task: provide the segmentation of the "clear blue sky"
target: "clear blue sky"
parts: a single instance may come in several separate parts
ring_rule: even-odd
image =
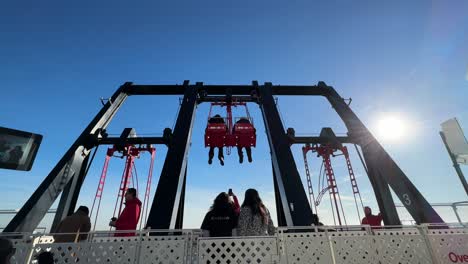
[[[406,133],[401,139],[382,143],[409,177],[430,202],[449,202],[467,199],[438,135],[439,123],[456,116],[468,132],[468,21],[466,1],[208,1],[150,1],[137,3],[125,1],[39,1],[34,2],[4,1],[0,4],[0,70],[2,109],[0,113],[0,125],[43,134],[44,139],[33,168],[30,172],[0,171],[3,193],[9,198],[0,200],[0,208],[19,208],[47,174],[100,108],[99,97],[109,97],[117,87],[126,81],[142,84],[176,84],[186,79],[213,84],[248,84],[253,80],[270,81],[276,84],[315,84],[321,80],[335,87],[342,96],[353,98],[352,107],[374,133],[377,121],[387,115],[396,113],[408,121]],[[209,105],[201,105],[198,110],[190,155],[186,211],[187,227],[197,227],[215,194],[231,187],[240,194],[248,187],[258,187],[274,214],[270,157],[258,106],[251,106],[258,130],[258,147],[254,151],[254,163],[239,166],[235,155],[227,157],[225,167],[206,165],[207,150],[203,148],[203,133]],[[141,133],[160,134],[165,127],[172,127],[177,109],[178,97],[131,97],[110,126],[110,133],[119,134],[124,127],[134,127]],[[299,134],[318,133],[323,126],[333,127],[337,133],[346,132],[340,120],[323,98],[281,97],[279,102],[286,127],[294,127]],[[110,219],[120,176],[121,160],[113,160],[105,195],[102,225]],[[84,185],[80,203],[91,205],[104,157],[101,149]],[[354,162],[365,201],[376,209],[374,195],[358,161],[355,157]],[[351,198],[349,183],[338,165],[337,175],[344,198]],[[166,150],[162,145],[158,150],[154,176],[157,183]],[[303,174],[303,164],[299,147],[294,147],[298,170]],[[324,202],[321,217],[330,223],[328,204]],[[143,158],[136,163],[142,179],[146,165]],[[355,214],[352,202],[345,202],[352,220]],[[315,175],[320,163],[314,159],[313,164]]]

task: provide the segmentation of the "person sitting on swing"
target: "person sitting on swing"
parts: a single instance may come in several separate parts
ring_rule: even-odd
[[[243,149],[242,151],[243,146],[237,145],[238,154],[239,158],[239,163],[243,163]],[[251,124],[250,120],[249,119],[245,117],[241,117],[236,123],[237,124]],[[251,147],[249,146],[244,146],[246,150],[247,156],[250,163],[252,162],[252,156]],[[235,125],[233,128],[233,134],[235,134]]]
[[[216,114],[208,120],[208,123],[211,124],[225,124],[224,119],[218,114]],[[224,162],[223,147],[218,147],[218,158],[219,160],[221,165],[224,166]],[[212,160],[214,156],[214,146],[210,146],[209,154],[209,158],[208,163],[211,164],[212,164]]]

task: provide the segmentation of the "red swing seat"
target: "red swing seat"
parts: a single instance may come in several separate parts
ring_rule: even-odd
[[[226,141],[227,133],[227,125],[224,123],[208,123],[206,128],[205,131],[205,147],[222,147],[226,146],[225,141]]]
[[[233,136],[234,134],[236,146],[245,147],[256,147],[256,130],[254,126],[250,123],[236,123],[234,126]]]

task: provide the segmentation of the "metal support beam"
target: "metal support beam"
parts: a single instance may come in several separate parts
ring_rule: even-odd
[[[272,166],[272,171],[275,196],[276,208],[277,216],[278,226],[287,226],[287,222],[286,221],[285,216],[282,205],[281,197],[277,182],[274,168],[273,163]]]
[[[320,144],[326,142],[326,141],[324,138],[315,136],[302,136],[298,137],[294,137],[294,138],[291,143],[294,144]],[[350,137],[344,136],[337,136],[336,138],[339,142],[343,144],[350,143],[354,143],[352,139]]]
[[[126,88],[124,91],[130,95],[184,95],[186,88],[184,85],[133,85]],[[327,91],[324,87],[312,86],[303,86],[279,85],[277,86],[271,86],[272,94],[275,95],[302,95],[321,96],[325,95]],[[226,95],[229,90],[232,91],[232,96],[250,95],[255,88],[251,85],[203,85],[199,91],[204,91],[209,95]],[[190,85],[191,88],[194,85]]]
[[[105,129],[115,114],[127,97],[123,91],[126,87],[131,86],[131,83],[126,83],[120,87],[98,113],[60,160],[36,190],[6,227],[3,232],[32,232],[38,225],[52,205],[65,188],[70,180],[73,179],[75,174],[79,174],[83,165],[84,160],[89,153],[91,148],[95,146],[93,136],[98,129]],[[74,190],[72,185],[67,192],[79,192],[80,184],[74,184]],[[56,211],[62,215],[57,220],[63,216],[62,212]],[[67,205],[70,209],[71,202]],[[67,210],[66,205],[63,210]]]
[[[199,98],[198,102],[200,103],[207,102],[223,102],[226,100],[226,96],[206,96]],[[233,96],[231,99],[232,102],[257,102],[255,101],[257,100],[250,96]]]
[[[72,180],[69,181],[64,190],[61,196],[59,204],[51,228],[51,232],[55,232],[62,219],[63,219],[74,212],[79,195],[80,190],[86,176],[86,170],[88,165],[89,155],[87,155],[84,159],[80,168],[79,173],[75,173]]]
[[[390,186],[417,223],[443,223],[442,219],[393,160],[354,113],[342,97],[331,87],[320,81],[317,86],[328,89],[326,97],[343,121],[348,129],[348,135],[356,141],[361,147],[366,160],[370,180],[373,185],[377,200],[386,225],[399,225],[400,221],[392,198],[389,190],[385,185],[390,185]]]
[[[197,104],[197,91],[204,85],[198,82],[196,86],[189,86],[187,80],[184,85],[185,87],[185,93],[183,98],[171,141],[163,167],[148,219],[147,225],[154,229],[174,229],[176,225],[180,202],[185,176],[185,171],[187,163],[187,158],[190,145],[193,124],[195,116],[195,111]]]
[[[312,212],[295,163],[290,147],[289,137],[286,134],[278,110],[276,106],[271,83],[265,83],[264,86],[259,87],[260,103],[261,111],[263,115],[267,135],[271,151],[273,167],[275,179],[281,199],[281,204],[286,222],[287,226],[306,226],[312,224]]]
[[[376,170],[375,166],[369,166],[369,164],[374,164],[378,161],[374,161],[374,157],[367,152],[363,150],[363,154],[366,165],[367,163],[367,168],[366,172],[367,174],[373,189],[379,209],[382,214],[383,220],[385,225],[402,225],[390,190],[389,186],[387,182],[383,180],[383,176],[380,174],[379,170]]]
[[[177,218],[176,222],[175,229],[182,229],[183,227],[184,214],[185,202],[186,183],[187,177],[187,167],[189,166],[186,166],[185,171],[185,175],[183,184],[181,192],[181,196],[179,204],[179,210],[177,214]]]
[[[160,144],[168,144],[168,140],[166,138],[162,137],[139,137],[127,138],[113,137],[110,137],[106,138],[99,138],[97,144],[100,145],[122,145],[129,144],[133,145],[144,144],[151,144],[155,145]]]

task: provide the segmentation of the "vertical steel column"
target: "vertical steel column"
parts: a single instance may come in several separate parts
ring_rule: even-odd
[[[277,215],[278,226],[287,226],[287,224],[284,213],[282,205],[281,197],[276,179],[276,177],[274,167],[272,163],[273,182],[274,184],[275,199]]]
[[[64,155],[53,169],[6,227],[3,232],[32,232],[37,226],[63,190],[75,174],[79,174],[84,160],[89,155],[90,149],[96,145],[92,137],[97,130],[106,128],[120,107],[127,97],[125,91],[132,83],[124,83],[114,94],[98,113]],[[61,218],[67,215],[63,213],[70,209],[72,204],[72,199],[66,198],[68,205],[62,205],[63,211],[57,211]],[[74,193],[78,194],[81,186],[75,183],[75,187],[71,186],[68,192]]]
[[[400,225],[401,223],[394,203],[388,185],[393,189],[395,193],[418,224],[425,223],[443,223],[442,219],[403,172],[350,108],[339,94],[331,87],[320,81],[318,86],[327,89],[327,93],[326,97],[346,125],[349,135],[355,142],[361,146],[368,168],[368,175],[378,202],[385,224],[390,225]]]
[[[80,190],[86,176],[86,171],[89,158],[88,154],[84,159],[78,174],[73,176],[73,179],[69,181],[65,188],[63,192],[52,224],[51,231],[54,232],[58,226],[62,219],[69,215],[70,215],[74,212],[78,198]]]
[[[273,95],[271,83],[265,83],[264,86],[259,87],[260,102],[260,106],[263,116],[267,135],[271,151],[274,175],[281,201],[281,205],[283,210],[287,226],[306,226],[312,224],[312,211],[310,206],[298,171],[290,147],[290,142],[282,123]]]
[[[181,192],[181,196],[179,204],[179,210],[177,214],[176,224],[175,225],[175,229],[182,229],[183,227],[184,211],[186,186],[187,172],[187,165],[185,169],[185,174],[183,186]]]
[[[167,155],[163,167],[148,219],[147,225],[154,229],[174,229],[176,225],[185,177],[185,171],[187,163],[187,158],[191,140],[193,122],[195,117],[195,111],[197,104],[197,94],[198,88],[201,88],[203,84],[198,82],[196,86],[189,86],[188,81],[184,81],[185,91],[174,130],[173,136],[168,148]]]

